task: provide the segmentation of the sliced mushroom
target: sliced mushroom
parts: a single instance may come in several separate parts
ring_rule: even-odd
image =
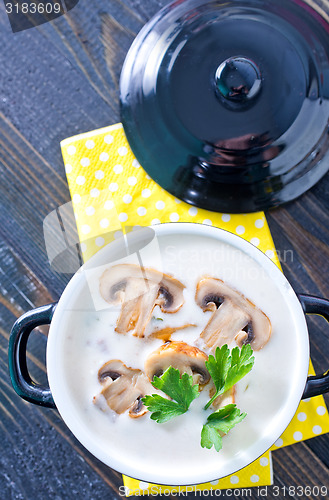
[[[152,312],[155,306],[159,305],[162,311],[168,313],[175,313],[184,303],[183,291],[185,287],[181,282],[170,276],[151,269],[144,268],[133,264],[119,264],[105,271],[101,277],[100,282],[100,292],[102,296],[107,302],[115,304],[121,304],[121,310],[115,330],[119,333],[125,333],[132,331],[134,336],[144,337],[145,329],[152,316]]]
[[[135,418],[144,415],[147,411],[141,400],[145,395],[154,389],[145,375],[141,370],[129,368],[120,360],[110,360],[101,367],[98,373],[99,382],[104,386],[100,394],[105,399],[108,406],[110,408],[118,414],[121,414],[128,410],[131,417]],[[95,397],[93,402],[97,403],[99,397]]]
[[[225,344],[229,344],[235,339],[236,343],[241,347],[244,343],[250,343],[253,350],[260,350],[268,341],[271,334],[271,324],[269,318],[257,307],[243,295],[230,287],[220,280],[213,278],[205,278],[200,280],[197,286],[196,299],[197,304],[205,311],[212,311],[213,314],[208,323],[199,336],[203,339],[207,346],[213,350],[218,346],[220,347]]]
[[[167,342],[171,340],[171,335],[177,331],[185,329],[191,327],[196,327],[196,325],[194,324],[185,324],[185,325],[177,327],[170,327],[168,326],[161,329],[157,329],[152,332],[151,337],[160,339],[164,341],[165,342]]]
[[[137,418],[143,415],[148,411],[142,402],[142,398],[147,394],[152,394],[156,391],[150,383],[148,377],[141,371],[137,379],[135,387],[139,391],[139,395],[136,400],[134,404],[130,407],[129,412],[129,416],[133,418]]]
[[[208,358],[206,354],[199,349],[184,342],[171,341],[173,342],[168,342],[149,355],[145,363],[145,372],[151,381],[153,380],[154,376],[161,376],[169,366],[179,370],[181,374],[186,373],[193,377],[193,382],[202,385],[208,383],[210,376],[205,364]]]

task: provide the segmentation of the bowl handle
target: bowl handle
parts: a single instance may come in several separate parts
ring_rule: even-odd
[[[300,301],[304,311],[307,314],[316,314],[323,316],[329,323],[329,300],[308,295],[298,294],[298,297]],[[311,376],[308,377],[302,399],[311,398],[309,397],[317,396],[329,392],[329,371],[328,371],[321,375]]]
[[[14,324],[10,334],[8,355],[9,357],[9,370],[12,384],[17,394],[24,399],[30,402],[43,406],[54,408],[56,407],[49,387],[45,387],[38,384],[32,380],[28,371],[26,356],[27,343],[29,336],[35,327],[47,324],[51,322],[57,303],[53,303],[37,308],[22,315]]]

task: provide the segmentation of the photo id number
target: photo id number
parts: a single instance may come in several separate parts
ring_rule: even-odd
[[[44,3],[25,2],[19,3],[20,2],[12,3],[7,2],[6,5],[6,13],[9,14],[17,13],[28,14],[45,14],[43,13],[50,14],[58,14],[62,11],[62,7],[61,3],[57,2],[51,3],[50,2]]]
[[[305,496],[313,498],[320,497],[327,497],[328,493],[328,488],[325,486],[273,486],[272,491],[273,497],[277,497],[281,498],[286,496],[289,497],[300,497]]]

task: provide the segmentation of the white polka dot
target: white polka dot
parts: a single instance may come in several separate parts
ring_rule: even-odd
[[[142,192],[142,196],[145,198],[149,198],[147,197],[151,196],[151,190],[149,189],[144,189]]]
[[[114,204],[112,200],[107,200],[104,205],[104,207],[106,210],[110,210],[114,208]]]
[[[141,481],[139,483],[139,488],[142,490],[148,489],[150,485],[149,484],[149,483]]]
[[[303,439],[303,436],[301,432],[300,431],[296,431],[295,433],[294,431],[293,437],[295,441],[299,441]]]
[[[130,186],[134,186],[137,182],[137,181],[136,177],[132,176],[130,176],[127,181]]]
[[[87,140],[85,144],[85,146],[89,149],[93,149],[95,146],[95,142],[92,140]]]
[[[95,208],[92,206],[88,206],[85,210],[85,211],[88,216],[90,216],[94,215],[95,211]]]
[[[80,244],[81,251],[84,252],[88,249],[87,248],[86,242],[85,244],[84,242]]]
[[[125,213],[123,212],[121,213],[120,213],[118,217],[121,222],[123,222],[127,221],[128,217],[129,216]]]
[[[97,188],[93,188],[90,192],[90,196],[94,198],[98,197],[100,193],[100,192]]]
[[[132,196],[129,194],[125,194],[127,195],[124,195],[122,199],[123,199],[123,202],[127,204],[131,203],[132,199]]]
[[[252,238],[250,241],[253,245],[257,247],[260,243],[260,240],[257,238]]]
[[[273,250],[267,250],[265,253],[271,260],[274,256],[275,255]]]
[[[326,414],[326,408],[324,406],[320,406],[316,408],[318,409],[316,410],[318,414],[319,415],[321,416]]]
[[[146,178],[149,180],[151,180],[151,178],[147,173]]]
[[[76,194],[73,195],[72,201],[77,204],[78,202],[79,204],[81,200],[81,196],[80,195],[76,193]]]
[[[209,219],[205,219],[204,221],[203,219],[203,224],[206,225],[212,225],[212,221]]]
[[[108,144],[111,144],[113,141],[114,140],[112,135],[109,134],[104,137],[104,141]]]
[[[163,201],[160,201],[156,202],[156,208],[159,210],[161,210],[165,207],[165,203]]]
[[[85,157],[81,159],[80,162],[83,167],[87,167],[90,165],[90,161],[89,158]]]
[[[236,233],[239,235],[241,235],[245,233],[245,227],[241,225],[240,225],[236,227]]]
[[[264,220],[262,219],[257,219],[255,222],[255,227],[258,228],[262,228],[264,225]]]
[[[116,231],[114,234],[114,238],[117,239],[121,238],[123,236],[123,232],[121,231]]]
[[[173,222],[177,222],[179,219],[179,214],[178,214],[174,212],[170,214],[170,221]]]
[[[145,215],[147,211],[145,207],[139,207],[137,210],[137,212],[139,216],[143,216]]]
[[[261,457],[259,461],[260,465],[264,467],[268,465],[269,463],[269,461],[267,457]]]
[[[284,439],[280,438],[275,442],[275,446],[277,447],[281,447],[283,444],[283,440]]]
[[[104,172],[101,170],[99,170],[95,172],[95,177],[96,179],[101,180],[104,176]]]
[[[256,483],[259,482],[259,476],[255,474],[251,476],[250,479],[252,483]]]
[[[182,203],[180,202],[182,201],[176,198],[173,200],[178,204]]]
[[[97,237],[95,240],[95,242],[96,246],[100,247],[104,245],[105,241],[103,237]]]
[[[72,171],[72,165],[68,164],[65,165],[65,170],[67,174],[70,174]]]
[[[83,234],[88,234],[91,230],[91,229],[89,225],[82,225],[81,229]]]
[[[135,168],[140,168],[140,163],[136,160],[138,159],[134,159],[132,162],[132,166]]]
[[[151,222],[152,225],[159,224],[162,222],[158,219],[153,219]]]
[[[238,484],[239,482],[239,477],[234,475],[232,477],[231,475],[230,482],[232,484]]]
[[[122,165],[118,164],[113,167],[113,171],[117,174],[118,174],[122,173],[123,169]]]
[[[85,178],[84,176],[78,176],[76,180],[76,182],[78,185],[82,185],[84,184],[86,179]]]
[[[307,415],[303,412],[299,412],[301,413],[298,413],[297,417],[299,421],[303,422],[304,421],[307,419]]]
[[[219,480],[214,480],[216,481],[211,481],[210,484],[214,486],[218,485],[219,484]]]
[[[107,218],[103,218],[100,222],[100,226],[103,228],[107,228],[109,225],[109,220]]]
[[[188,211],[188,212],[190,216],[194,216],[197,215],[198,211],[199,210],[195,207],[191,207]]]
[[[311,398],[307,398],[303,399],[303,402],[305,403],[310,402]]]
[[[321,426],[317,425],[315,425],[312,430],[314,434],[316,434],[317,435],[322,433],[322,429]]]
[[[67,153],[70,155],[74,155],[76,152],[76,147],[73,145],[71,145],[67,147]]]
[[[109,158],[109,157],[108,153],[104,152],[102,152],[99,157],[100,161],[103,161],[104,162],[108,160]]]
[[[109,189],[112,193],[113,192],[117,191],[118,187],[118,184],[116,183],[112,183],[109,185]]]
[[[122,156],[126,155],[128,151],[126,147],[121,147],[118,149],[118,153],[121,157]]]
[[[231,218],[232,217],[228,214],[222,214],[222,221],[225,222],[229,222]]]

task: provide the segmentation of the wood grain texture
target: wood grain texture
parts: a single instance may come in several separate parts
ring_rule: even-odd
[[[67,428],[56,411],[36,407],[21,400],[12,390],[7,369],[7,352],[9,331],[16,318],[29,309],[58,299],[70,276],[55,273],[49,266],[43,239],[43,221],[48,213],[70,200],[59,145],[63,138],[119,121],[118,85],[121,67],[127,50],[135,35],[152,15],[168,1],[162,0],[80,0],[79,5],[66,15],[50,23],[13,35],[1,2],[0,7],[0,182],[0,291],[0,499],[55,500],[119,498],[119,487],[122,483],[121,476],[96,460],[81,446]],[[271,230],[286,275],[296,291],[329,297],[329,175],[299,200],[267,214]],[[329,436],[325,435],[273,453],[275,485],[279,487],[324,485],[329,489]],[[328,369],[329,351],[329,327],[319,318],[309,318],[312,357],[317,371]],[[28,347],[28,363],[34,378],[41,383],[46,383],[45,361],[46,329],[41,328],[33,334]],[[284,498],[290,495],[275,497],[273,488],[268,488],[268,498]],[[255,487],[248,498],[259,498]],[[223,492],[221,498],[233,498]],[[234,498],[247,498],[237,494]],[[305,495],[298,498],[313,498]]]

